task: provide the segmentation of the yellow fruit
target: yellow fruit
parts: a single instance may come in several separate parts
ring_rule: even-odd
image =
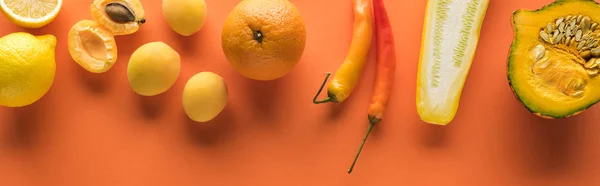
[[[68,50],[74,61],[89,72],[98,73],[102,73],[108,71],[113,66],[117,59],[117,47],[115,39],[111,33],[93,21],[89,20],[82,20],[73,25],[68,34]]]
[[[200,72],[191,77],[186,84],[183,91],[182,102],[184,111],[191,120],[199,122],[206,122],[215,118],[225,107],[228,101],[228,94],[227,87],[222,77],[212,72]]]
[[[48,91],[53,83],[55,75],[56,69],[55,57],[56,37],[50,34],[38,36],[34,36],[28,33],[20,32],[16,32],[0,38],[0,105],[8,107],[20,107],[30,105],[43,97]]]
[[[60,11],[63,1],[64,0],[0,0],[0,8],[3,14],[13,23],[19,26],[27,28],[39,28],[44,26],[48,24],[53,21]]]
[[[162,42],[151,42],[143,45],[134,51],[130,58],[127,69],[127,74],[130,85],[135,93],[145,96],[153,96],[165,92],[172,87],[178,78],[180,73],[180,55],[168,45]]]
[[[257,80],[273,80],[282,77],[294,68],[300,59],[303,53],[306,41],[306,29],[302,18],[298,10],[292,3],[287,0],[243,0],[236,6],[228,16],[225,22],[222,32],[222,49],[231,66],[238,72],[246,77]]]
[[[114,35],[127,35],[132,34],[136,32],[140,29],[140,26],[146,22],[145,15],[145,11],[140,1],[138,0],[94,0],[90,8],[91,15],[94,21],[109,31]]]
[[[206,17],[207,8],[206,5],[205,0],[163,0],[162,5],[163,15],[171,29],[177,33],[184,36],[188,36],[192,35],[197,32],[203,27]]]

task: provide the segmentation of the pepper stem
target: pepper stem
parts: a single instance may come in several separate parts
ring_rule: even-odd
[[[355,165],[362,150],[366,141],[374,126],[378,121],[379,120],[375,120],[369,119],[370,121],[368,127],[368,128],[362,142],[356,155],[354,159],[352,164],[348,170],[348,174],[350,174],[352,172]],[[370,116],[369,118],[371,118]]]
[[[313,99],[313,103],[315,104],[319,104],[328,102],[332,102],[335,100],[330,96],[329,96],[326,98],[321,100],[317,100],[318,95],[319,96],[323,89],[328,79],[331,74],[332,73],[328,72],[327,71],[325,79],[319,89],[317,93]]]

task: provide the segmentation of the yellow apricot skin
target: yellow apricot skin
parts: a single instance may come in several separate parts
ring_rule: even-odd
[[[117,60],[117,46],[113,35],[107,30],[91,20],[81,20],[72,26],[68,34],[68,50],[74,61],[86,70],[93,73],[103,73],[111,69]]]
[[[140,1],[138,0],[94,0],[90,8],[91,15],[94,21],[95,21],[100,25],[110,31],[114,35],[128,35],[132,34],[136,32],[140,29],[141,25],[146,22],[145,17],[145,11]],[[107,15],[105,11],[105,7],[111,3],[120,3],[127,6],[133,13],[135,17],[135,21],[124,23],[119,23],[114,21]]]
[[[228,92],[226,84],[222,77],[212,72],[201,72],[192,76],[187,82],[183,90],[182,101],[184,111],[191,120],[198,122],[207,122],[212,120],[220,114],[226,106],[228,101]]]
[[[168,91],[176,82],[179,77],[181,69],[181,56],[172,48],[168,44],[158,41],[147,43],[141,46],[132,53],[127,68],[127,75],[129,83],[133,91],[138,94],[144,96],[154,96]]]
[[[167,23],[172,30],[177,33],[184,36],[190,36],[194,34],[200,30],[203,26],[206,19],[207,9],[205,0],[163,0],[162,5],[163,15]]]

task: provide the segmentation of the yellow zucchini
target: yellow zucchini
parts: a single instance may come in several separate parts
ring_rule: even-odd
[[[427,3],[418,70],[416,101],[417,110],[420,117],[423,121],[431,124],[446,125],[452,121],[457,111],[461,93],[474,56],[479,37],[481,26],[490,0],[429,0]]]

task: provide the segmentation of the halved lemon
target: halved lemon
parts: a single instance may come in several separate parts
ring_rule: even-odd
[[[19,26],[27,28],[39,28],[44,26],[48,24],[53,21],[58,14],[60,10],[64,0],[0,0],[0,8],[3,14],[13,23]]]

